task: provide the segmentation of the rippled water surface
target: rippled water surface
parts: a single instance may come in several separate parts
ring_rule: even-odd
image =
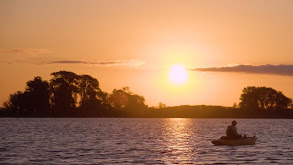
[[[115,118],[103,119],[16,119],[2,118],[0,121],[0,164],[116,164],[215,164],[219,163],[228,164],[293,164],[293,120],[265,119],[238,119],[238,132],[251,136],[255,135],[259,138],[256,145],[250,146],[213,146],[210,141],[223,135],[227,126],[231,123],[231,119],[117,119]]]

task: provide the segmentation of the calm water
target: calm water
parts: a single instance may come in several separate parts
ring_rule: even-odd
[[[255,119],[238,119],[238,132],[248,135],[255,135],[259,138],[255,146],[215,146],[211,144],[211,140],[219,137],[225,133],[226,126],[230,124],[231,119],[111,119],[5,119],[0,119],[0,164],[116,164],[215,164],[219,163],[228,164],[293,164],[293,120],[283,120],[275,119],[271,120]]]

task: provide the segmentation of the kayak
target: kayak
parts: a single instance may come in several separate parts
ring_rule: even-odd
[[[212,140],[211,142],[215,145],[227,145],[231,146],[244,145],[255,145],[256,143],[257,138],[255,137],[247,137],[245,138],[233,140],[228,140],[222,139]]]

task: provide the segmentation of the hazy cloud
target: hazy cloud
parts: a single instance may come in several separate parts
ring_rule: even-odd
[[[190,69],[194,71],[211,72],[241,72],[257,74],[269,74],[276,75],[293,76],[293,65],[272,65],[266,64],[268,65],[260,65],[256,66],[250,65],[241,65],[225,67],[216,67],[200,68],[196,68]]]
[[[124,66],[137,67],[141,66],[145,64],[145,62],[140,60],[126,60],[106,61],[92,61],[72,60],[62,60],[48,61],[37,58],[39,54],[47,54],[52,53],[50,50],[46,49],[25,49],[21,48],[7,49],[0,48],[0,55],[4,55],[0,61],[0,63],[15,64],[35,64],[39,65],[52,64],[82,64],[86,65],[103,66]]]
[[[99,61],[95,62],[87,61],[78,61],[66,60],[63,60],[59,61],[53,61],[42,63],[40,64],[82,64],[91,65],[106,66],[110,66],[121,65],[137,67],[145,64],[145,62],[144,61],[136,60],[120,61],[122,60],[112,61]]]
[[[33,55],[38,54],[47,54],[51,53],[51,51],[47,49],[39,49],[23,48],[16,48],[12,49],[0,49],[0,54],[29,54]]]

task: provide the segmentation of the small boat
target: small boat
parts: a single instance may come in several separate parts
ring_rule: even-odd
[[[215,140],[210,141],[215,145],[227,145],[231,146],[246,145],[255,145],[256,143],[257,138],[255,137],[246,137],[246,138],[231,140],[223,139],[223,138]]]

